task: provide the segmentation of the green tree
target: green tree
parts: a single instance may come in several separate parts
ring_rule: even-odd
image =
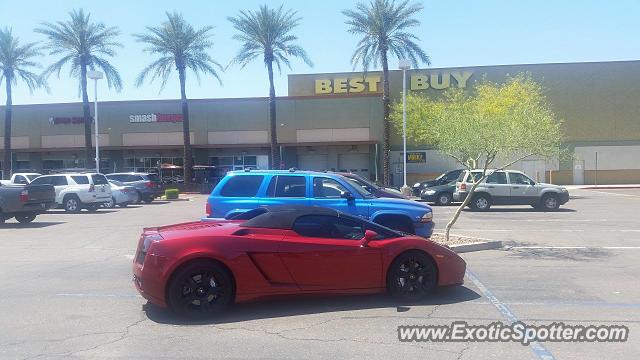
[[[314,66],[304,49],[294,43],[298,38],[291,32],[298,26],[301,19],[294,10],[284,10],[282,5],[277,9],[270,9],[267,5],[263,5],[256,11],[241,11],[237,17],[227,17],[238,32],[233,38],[243,43],[237,55],[231,60],[243,69],[251,60],[261,57],[267,69],[269,82],[269,113],[270,135],[272,168],[280,168],[280,160],[277,137],[276,98],[273,75],[273,64],[275,63],[280,73],[282,64],[291,69],[289,58],[294,57],[300,58],[310,66]]]
[[[472,198],[476,188],[489,175],[495,171],[506,168],[523,159],[534,156],[545,158],[562,155],[561,145],[563,137],[562,122],[557,119],[544,93],[544,89],[527,74],[521,74],[509,78],[502,85],[484,80],[476,85],[473,90],[466,92],[462,89],[448,89],[441,98],[432,99],[419,95],[410,95],[407,99],[407,135],[413,140],[431,145],[436,149],[452,157],[468,170],[482,168],[482,176],[475,178],[466,199],[459,207],[446,227],[446,240],[449,240],[449,233],[464,208]],[[402,103],[394,104],[392,119],[397,128],[402,128]]]
[[[430,65],[430,59],[417,43],[419,39],[408,30],[421,24],[415,17],[423,8],[421,4],[409,4],[408,0],[403,1],[385,0],[372,0],[369,4],[357,3],[355,10],[345,10],[341,12],[347,17],[348,32],[361,37],[352,56],[351,61],[355,68],[360,63],[366,72],[372,64],[376,68],[379,63],[382,67],[383,83],[383,93],[382,98],[384,115],[383,138],[383,181],[385,185],[389,185],[391,181],[390,154],[390,106],[388,57],[390,53],[397,58],[410,60],[414,67],[418,67],[420,62]]]
[[[12,154],[11,140],[12,128],[12,86],[17,85],[19,79],[24,82],[31,91],[39,87],[46,86],[41,77],[31,71],[41,66],[34,59],[43,55],[35,42],[21,45],[19,39],[13,35],[11,29],[5,28],[4,30],[0,29],[0,85],[5,81],[6,97],[6,101],[4,125],[4,148],[3,171],[5,179],[9,178],[11,174]]]
[[[141,71],[136,80],[136,85],[141,86],[148,77],[152,81],[160,78],[162,91],[173,69],[177,70],[179,79],[183,120],[184,159],[183,164],[185,185],[190,185],[192,177],[193,158],[190,135],[189,111],[186,93],[186,77],[188,69],[192,71],[199,83],[201,74],[213,76],[222,84],[216,69],[222,70],[221,66],[207,54],[207,50],[213,46],[210,33],[213,27],[207,26],[195,30],[192,25],[186,22],[182,15],[176,12],[172,13],[166,12],[167,19],[160,26],[152,27],[146,27],[148,34],[133,34],[136,40],[147,45],[145,52],[159,57]]]
[[[49,50],[49,55],[62,56],[44,71],[43,75],[45,79],[55,72],[58,78],[63,67],[68,64],[70,68],[69,76],[79,79],[79,89],[82,97],[85,143],[85,167],[88,168],[95,161],[92,157],[91,115],[87,89],[87,70],[101,70],[104,74],[109,88],[113,87],[119,92],[122,88],[122,80],[117,70],[106,58],[116,56],[115,48],[123,46],[115,40],[119,33],[118,27],[108,27],[101,23],[92,22],[89,14],[80,9],[69,13],[70,19],[66,21],[59,21],[55,23],[44,22],[34,31],[46,36],[48,41],[45,48]]]

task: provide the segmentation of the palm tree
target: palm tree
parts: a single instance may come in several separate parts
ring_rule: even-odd
[[[290,32],[299,25],[301,18],[297,17],[297,12],[290,10],[284,10],[282,5],[277,9],[270,9],[265,4],[256,11],[241,11],[237,17],[229,17],[228,19],[239,33],[233,36],[234,39],[242,42],[241,48],[232,61],[243,68],[250,62],[258,57],[262,58],[267,69],[270,87],[269,92],[269,104],[270,136],[272,168],[279,168],[280,164],[276,128],[276,99],[273,75],[273,64],[275,63],[280,73],[282,64],[291,69],[289,57],[299,57],[310,66],[314,66],[302,47],[293,44],[298,38]]]
[[[418,67],[420,61],[430,66],[430,59],[416,42],[420,40],[408,31],[409,28],[419,26],[420,22],[413,17],[424,8],[419,4],[409,4],[408,0],[397,2],[393,0],[373,0],[367,4],[363,3],[357,3],[355,10],[345,10],[341,12],[347,17],[346,23],[349,27],[348,32],[362,37],[358,43],[351,59],[354,69],[360,63],[366,72],[371,65],[376,67],[381,63],[383,72],[383,107],[384,111],[383,144],[383,183],[389,185],[391,181],[390,162],[390,122],[389,118],[390,110],[388,57],[390,53],[399,59],[407,59],[411,61],[414,67]]]
[[[89,168],[92,162],[91,119],[90,108],[87,91],[87,70],[95,70],[100,69],[105,75],[109,88],[113,87],[119,92],[122,88],[122,80],[117,70],[105,57],[112,57],[116,55],[114,48],[123,46],[114,40],[119,34],[119,30],[115,27],[107,27],[102,23],[94,23],[90,21],[90,14],[80,10],[69,12],[70,20],[65,22],[61,21],[54,23],[43,22],[35,31],[46,36],[48,40],[46,47],[49,51],[49,55],[63,56],[45,70],[43,74],[45,78],[55,72],[59,76],[63,67],[68,63],[70,68],[70,76],[79,79],[79,85],[83,103],[85,146],[85,167]]]
[[[136,81],[137,86],[142,85],[148,76],[151,82],[157,78],[161,79],[161,90],[165,85],[173,68],[177,69],[180,86],[183,123],[184,158],[183,162],[185,186],[191,183],[193,160],[190,136],[188,104],[186,94],[186,78],[187,68],[192,71],[200,83],[200,74],[211,75],[222,83],[216,69],[222,70],[221,65],[211,58],[206,51],[213,46],[209,33],[214,27],[208,26],[195,30],[193,26],[186,22],[181,14],[175,12],[166,14],[168,19],[159,26],[155,27],[146,27],[148,34],[133,34],[137,41],[148,45],[143,51],[160,57],[143,69]]]
[[[36,43],[29,43],[21,45],[18,38],[13,36],[11,29],[5,28],[4,30],[0,29],[0,86],[4,79],[6,90],[6,99],[4,131],[4,147],[3,174],[5,178],[9,178],[11,170],[12,159],[11,140],[12,126],[11,128],[12,116],[12,86],[17,85],[17,81],[21,80],[26,84],[30,91],[45,85],[41,77],[30,70],[41,66],[33,59],[42,55]]]

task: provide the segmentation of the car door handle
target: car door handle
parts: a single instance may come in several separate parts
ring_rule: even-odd
[[[519,189],[521,187],[517,186],[515,186],[511,188],[515,189]]]
[[[488,186],[488,188],[492,189],[496,187],[494,186]]]

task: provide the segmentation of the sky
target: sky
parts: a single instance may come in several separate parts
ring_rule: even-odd
[[[422,24],[412,32],[420,38],[419,44],[431,57],[431,67],[445,67],[508,64],[628,60],[640,59],[640,0],[536,0],[532,1],[494,0],[452,0],[420,1],[425,9],[416,17]],[[239,43],[231,38],[236,33],[226,17],[237,15],[239,11],[256,9],[263,3],[294,9],[302,19],[294,34],[299,38],[298,42],[308,53],[314,64],[311,68],[299,60],[292,60],[292,69],[283,68],[282,73],[276,73],[276,94],[287,94],[287,74],[353,71],[350,60],[357,38],[348,33],[341,10],[354,7],[357,1],[343,0],[306,1],[302,0],[268,1],[241,0],[231,1],[209,0],[114,0],[106,1],[84,0],[0,0],[0,27],[10,27],[21,42],[42,42],[43,36],[32,32],[40,23],[67,20],[69,10],[83,8],[95,21],[118,27],[122,33],[118,39],[124,46],[112,60],[123,78],[124,86],[121,93],[109,88],[101,80],[98,91],[100,100],[179,99],[178,79],[175,73],[162,92],[158,82],[135,86],[134,79],[153,58],[142,52],[143,44],[135,42],[131,34],[145,32],[145,26],[156,26],[166,19],[165,11],[179,11],[195,27],[214,26],[210,55],[225,67],[239,49]],[[262,61],[256,61],[242,69],[231,66],[221,73],[222,85],[212,78],[203,78],[199,85],[193,76],[188,78],[187,93],[188,98],[227,98],[268,96],[268,82],[266,70]],[[22,82],[13,91],[13,104],[71,102],[80,101],[76,79],[68,78],[68,68],[61,73],[59,80],[54,74],[49,80],[50,93],[37,89],[32,95]],[[45,56],[38,60],[46,67],[57,58]],[[4,104],[6,97],[3,85],[0,89],[0,103]],[[397,68],[397,59],[390,59],[390,68]],[[92,87],[88,95],[93,99]]]

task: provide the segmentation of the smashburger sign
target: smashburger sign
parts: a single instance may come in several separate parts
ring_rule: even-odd
[[[153,113],[148,114],[135,114],[129,115],[129,123],[171,123],[182,122],[183,118],[182,114],[171,114]]]

